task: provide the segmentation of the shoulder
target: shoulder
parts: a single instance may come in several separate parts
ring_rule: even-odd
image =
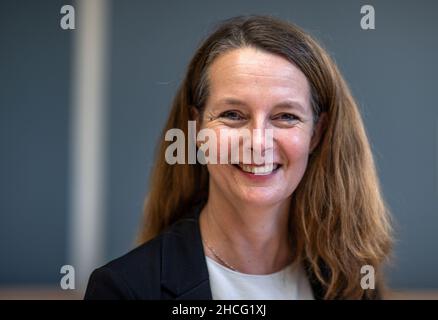
[[[177,256],[182,252],[186,252],[190,249],[188,244],[193,244],[194,239],[196,232],[193,232],[198,220],[194,217],[186,217],[177,221],[168,228],[153,239],[141,245],[122,256],[93,271],[89,279],[84,299],[88,300],[105,299],[162,299],[162,286],[163,274],[167,271],[171,271],[176,268],[175,263],[168,263],[164,265],[163,261],[168,260],[181,262],[181,257]]]
[[[162,239],[165,234],[161,234],[148,242],[132,250],[126,254],[112,261],[101,267],[94,270],[90,276],[84,299],[88,300],[101,299],[159,299],[160,260]]]

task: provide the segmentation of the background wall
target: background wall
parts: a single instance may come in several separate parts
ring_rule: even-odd
[[[0,191],[0,285],[58,283],[60,265],[65,265],[67,240],[65,236],[67,229],[66,222],[68,207],[68,163],[70,79],[71,40],[72,34],[63,32],[59,27],[59,1],[0,1]]]
[[[101,263],[121,255],[132,247],[138,227],[154,150],[171,101],[191,56],[200,41],[219,20],[242,14],[268,14],[294,22],[318,38],[336,60],[360,105],[375,156],[385,196],[396,220],[397,239],[394,264],[387,273],[392,288],[415,289],[438,289],[438,127],[438,106],[436,100],[438,65],[436,61],[438,21],[436,17],[438,3],[430,1],[214,1],[162,1],[155,3],[137,0],[109,2],[107,93],[105,172],[105,248]],[[66,31],[59,28],[59,8],[68,1],[47,1],[41,2],[8,0],[0,2],[0,173],[0,285],[44,283],[58,285],[60,265],[69,263],[68,242],[69,189],[71,178],[68,174],[69,154],[69,116],[71,109],[71,81],[72,37],[76,31]],[[365,31],[360,28],[360,7],[365,4],[373,5],[376,12],[376,29]]]

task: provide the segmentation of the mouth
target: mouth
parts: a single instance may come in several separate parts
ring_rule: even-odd
[[[277,171],[281,166],[280,164],[276,163],[272,163],[270,164],[258,165],[238,164],[234,164],[235,167],[246,173],[249,173],[255,175],[268,175],[272,173]]]

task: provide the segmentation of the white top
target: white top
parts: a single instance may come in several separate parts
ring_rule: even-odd
[[[255,275],[242,273],[234,271],[220,264],[206,255],[206,259],[213,300],[313,300],[314,298],[308,279],[301,264],[295,263],[290,264],[280,271],[271,274],[263,275]]]

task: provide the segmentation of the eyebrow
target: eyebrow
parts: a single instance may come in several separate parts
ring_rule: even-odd
[[[299,111],[305,114],[305,109],[302,104],[297,101],[293,100],[286,100],[279,103],[275,104],[273,108],[291,109]],[[248,104],[238,99],[234,98],[225,98],[220,100],[216,103],[219,105],[227,105],[239,107],[248,107]]]

